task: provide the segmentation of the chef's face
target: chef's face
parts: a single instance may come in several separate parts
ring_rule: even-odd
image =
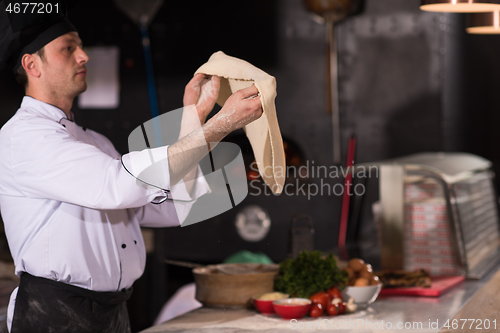
[[[86,80],[86,72],[85,65],[89,59],[87,55],[83,50],[81,40],[76,32],[70,32],[57,38],[45,46],[45,60],[41,62],[41,77],[45,86],[51,93],[63,98],[74,98],[81,93],[85,91],[87,87]]]

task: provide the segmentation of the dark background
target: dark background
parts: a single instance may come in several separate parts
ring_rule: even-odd
[[[355,135],[357,139],[356,163],[374,161],[425,151],[469,152],[491,160],[496,172],[500,167],[499,135],[500,73],[498,36],[474,36],[465,34],[466,15],[427,13],[419,10],[419,0],[368,0],[363,13],[337,25],[339,56],[339,84],[343,156],[350,136]],[[333,166],[331,116],[325,112],[325,89],[324,26],[313,21],[300,0],[178,1],[166,0],[150,27],[156,81],[161,113],[181,107],[184,87],[198,67],[218,50],[246,60],[276,77],[278,85],[277,112],[283,137],[298,147],[305,159],[318,165]],[[188,227],[155,230],[155,251],[149,255],[145,274],[134,286],[136,292],[129,304],[134,331],[150,326],[164,303],[178,287],[192,280],[190,270],[162,264],[163,257],[207,263],[218,263],[241,249],[264,253],[277,263],[287,256],[289,222],[295,214],[306,213],[314,219],[316,249],[336,251],[342,197],[331,195],[316,196],[310,199],[302,195],[263,195],[249,195],[238,207],[217,217]],[[114,45],[120,47],[120,107],[109,110],[73,108],[77,123],[109,136],[120,153],[127,153],[127,137],[133,129],[151,118],[139,29],[110,0],[81,1],[70,13],[70,19],[78,29],[85,46]],[[358,228],[350,228],[351,255],[360,256],[377,267],[379,253],[370,205],[378,198],[377,179],[368,179],[366,196],[355,200],[361,211],[360,219],[350,222]],[[235,215],[249,204],[257,204],[269,213],[272,225],[269,234],[260,242],[246,242],[237,234],[234,224]],[[0,74],[0,125],[8,120],[17,109],[24,94],[8,71]],[[3,238],[1,254],[8,261],[8,249]],[[344,181],[340,178],[323,180],[333,185]],[[252,154],[247,145],[242,145],[243,152]],[[315,184],[320,179],[309,179]]]

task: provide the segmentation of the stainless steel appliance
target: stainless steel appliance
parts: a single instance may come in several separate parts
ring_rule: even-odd
[[[497,198],[493,183],[492,162],[477,156],[463,153],[421,153],[391,160],[367,164],[357,165],[355,170],[359,172],[362,168],[377,166],[380,185],[380,205],[378,209],[378,227],[381,250],[381,264],[383,269],[409,269],[426,268],[435,274],[444,275],[460,274],[472,278],[481,278],[500,258],[500,233]]]

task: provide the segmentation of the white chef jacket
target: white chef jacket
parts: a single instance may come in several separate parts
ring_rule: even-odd
[[[116,291],[130,287],[144,272],[146,252],[139,226],[154,227],[176,226],[180,224],[172,201],[168,200],[156,205],[150,202],[168,194],[160,189],[142,185],[122,165],[120,155],[106,137],[91,130],[82,128],[67,118],[65,113],[56,107],[26,96],[17,112],[0,130],[0,207],[8,242],[18,275],[24,272],[96,291]],[[191,198],[182,184],[173,197],[187,201],[183,204],[188,212],[195,199],[210,191],[204,177],[197,177]],[[13,293],[9,307],[9,324],[12,318],[17,288]],[[163,150],[166,157],[168,147],[156,148],[156,155]]]

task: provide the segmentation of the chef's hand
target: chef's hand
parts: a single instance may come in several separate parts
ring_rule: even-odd
[[[214,107],[219,92],[220,84],[220,80],[218,76],[209,76],[204,74],[198,73],[191,80],[186,87],[185,90],[183,102],[184,106],[195,105],[197,110],[201,125],[204,124],[207,117]]]
[[[263,114],[261,101],[258,89],[253,84],[252,86],[238,91],[229,97],[222,108],[211,120],[215,126],[219,128],[220,131],[226,135],[233,131],[243,127],[248,124],[261,117],[262,113]]]
[[[262,114],[262,107],[258,90],[253,84],[252,86],[238,91],[229,97],[220,111],[209,120],[206,124],[190,133],[174,144],[170,146],[168,150],[170,183],[172,185],[177,183],[180,179],[184,178],[186,186],[189,192],[191,191],[194,177],[196,174],[196,166],[201,159],[208,153],[207,144],[209,144],[209,149],[213,149],[218,142],[231,132],[244,126],[259,118]],[[205,118],[213,106],[213,101],[209,111],[205,110]],[[202,81],[195,76],[194,80]],[[199,102],[200,105],[205,105],[204,102]],[[215,82],[219,82],[217,78]]]

